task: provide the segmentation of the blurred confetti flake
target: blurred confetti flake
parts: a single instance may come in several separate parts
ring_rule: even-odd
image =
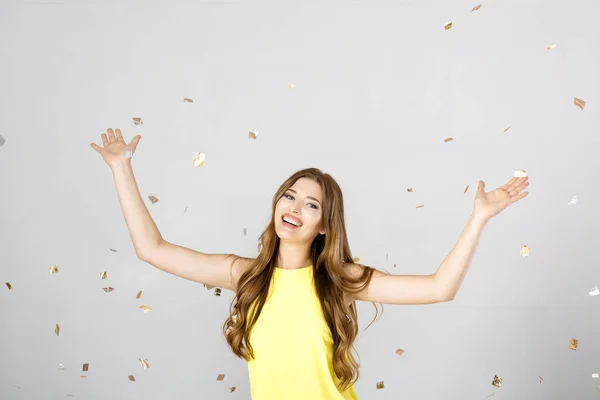
[[[573,198],[571,200],[568,204],[568,205],[572,205],[577,203],[578,199],[578,196],[573,196]]]
[[[111,287],[106,287],[101,289],[108,293],[109,292],[111,292],[115,289]]]
[[[381,382],[377,382],[376,385],[376,389],[384,389],[384,381],[379,381]]]
[[[524,257],[525,257],[529,256],[531,249],[529,248],[525,245],[524,244],[520,251],[520,254]]]
[[[117,250],[112,248],[109,248],[109,250],[113,252],[117,252]]]
[[[425,207],[423,206],[425,205],[423,205],[416,206],[417,209]]]
[[[149,195],[148,197],[152,204],[156,204],[155,203],[159,202],[159,199],[153,195]]]
[[[152,309],[149,305],[145,304],[144,304],[140,306],[140,309],[145,313],[146,313],[152,310]]]
[[[220,296],[221,294],[221,289],[219,288],[215,288],[214,293],[215,296]]]
[[[257,246],[257,251],[259,254],[262,250],[263,246],[261,241],[259,238]]]
[[[498,388],[500,388],[502,383],[502,378],[500,378],[496,375],[495,375],[493,380],[492,385]]]
[[[525,170],[515,170],[513,176],[514,177],[518,178],[527,177],[527,175]]]
[[[64,364],[60,363],[58,367],[59,370],[65,370],[65,368]]]
[[[193,99],[187,98],[182,99],[185,101],[183,102],[187,102],[192,103],[195,101],[191,100]]]
[[[452,28],[452,23],[453,22],[449,21],[444,24],[444,28],[446,31]]]
[[[140,299],[140,298],[142,294],[143,290],[140,290],[136,296],[136,299]]]
[[[75,395],[71,394],[67,394],[66,397],[72,397]]]
[[[574,98],[574,104],[582,110],[584,110],[585,106],[585,101],[581,99],[577,98]]]
[[[541,384],[543,381],[543,379],[540,375],[539,377],[539,381],[540,379],[539,383]]]
[[[148,359],[139,359],[140,364],[143,369],[148,369],[150,366],[147,360]]]
[[[217,381],[223,381],[225,376],[225,374],[219,374],[217,378]]]
[[[83,372],[87,372],[89,368],[89,363],[86,363],[82,365],[82,370]]]
[[[449,137],[444,140],[446,143],[450,142],[454,140],[454,138],[450,137]]]
[[[11,290],[12,289],[12,285],[8,282],[5,283],[8,289]]]
[[[234,392],[236,389],[235,385],[234,387],[232,387],[228,390],[230,390],[230,393]]]
[[[1,147],[6,143],[6,139],[1,135],[0,136],[0,147]]]
[[[257,139],[258,131],[259,130],[255,129],[254,130],[249,132],[249,136],[247,136],[251,139],[255,140]]]
[[[202,167],[204,164],[206,156],[204,153],[198,152],[197,152],[194,157],[194,165],[197,167]]]
[[[85,375],[80,375],[81,378],[87,378],[87,376]]]
[[[471,185],[467,185],[465,189],[464,190],[463,194],[466,194],[470,186]]]
[[[557,46],[554,44],[547,46],[546,50],[548,51],[552,50]]]
[[[49,272],[50,274],[54,274],[59,272],[58,266],[57,265],[53,265],[49,267]]]
[[[595,296],[600,295],[600,290],[596,284],[591,290],[590,288],[589,295],[591,296]]]
[[[394,264],[394,268],[396,268],[396,264]]]
[[[214,288],[214,286],[210,286],[210,285],[203,284],[207,290],[210,290]]]
[[[504,129],[504,132],[506,132],[511,129],[512,126],[508,126],[508,127]]]
[[[597,373],[593,373],[592,376],[593,379],[597,379],[599,378],[599,374]]]
[[[244,236],[247,236],[247,229],[245,228],[243,228],[243,232]]]
[[[291,82],[287,82],[289,83],[287,84],[288,88],[292,89],[296,86]]]
[[[398,355],[402,355],[404,352],[404,350],[402,349],[398,349],[394,352]]]
[[[578,346],[578,340],[573,338],[570,341],[569,348],[572,350],[576,351]]]
[[[100,277],[101,275],[101,280],[103,280],[107,278],[107,272],[105,271],[103,272],[101,272]]]
[[[135,379],[133,375],[128,375],[129,380],[133,382],[135,382]]]
[[[482,6],[482,4],[478,4],[480,5],[476,5],[471,11],[472,12],[479,10]]]
[[[55,331],[54,331],[56,336],[59,336],[60,332],[60,328],[58,324],[56,324],[55,327]]]
[[[139,125],[143,124],[143,123],[140,117],[134,117],[132,118],[133,120],[135,125]]]
[[[407,192],[412,193],[413,191],[413,189],[412,188],[408,188],[407,191]]]

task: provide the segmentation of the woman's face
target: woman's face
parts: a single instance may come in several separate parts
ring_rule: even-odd
[[[304,178],[300,178],[294,184],[278,201],[275,208],[275,226],[276,232],[280,239],[289,241],[300,242],[312,242],[318,234],[326,234],[322,224],[322,207],[323,199],[321,187],[318,183],[310,179]],[[291,220],[301,226],[294,226],[284,222],[284,217],[290,217]]]

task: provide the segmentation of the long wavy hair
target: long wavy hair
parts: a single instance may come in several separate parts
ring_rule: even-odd
[[[280,240],[276,233],[274,216],[277,202],[296,181],[301,178],[311,179],[320,184],[324,196],[322,222],[326,231],[325,235],[318,234],[311,244],[311,256],[315,287],[320,301],[323,314],[331,332],[333,340],[333,369],[339,380],[338,389],[342,392],[346,390],[359,379],[359,363],[354,356],[354,342],[358,332],[358,321],[355,301],[347,308],[344,293],[356,293],[365,288],[370,283],[374,270],[366,265],[361,276],[351,275],[345,265],[353,262],[345,227],[343,197],[341,189],[333,177],[316,168],[307,168],[294,173],[279,187],[272,200],[272,219],[259,238],[259,254],[239,278],[233,299],[230,305],[230,313],[223,325],[223,331],[227,342],[235,355],[248,361],[254,354],[249,338],[251,330],[257,320],[266,301],[271,280],[275,266]],[[254,312],[249,312],[254,301],[256,303]],[[374,303],[376,311],[375,320],[378,313],[378,306]]]

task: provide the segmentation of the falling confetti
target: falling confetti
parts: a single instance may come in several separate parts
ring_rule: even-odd
[[[513,177],[521,178],[523,177],[527,177],[526,171],[524,170],[515,170],[514,173]]]
[[[506,132],[510,129],[511,129],[512,126],[508,126],[508,127],[504,129],[504,132]]]
[[[245,228],[243,228],[243,232],[244,236],[247,236],[247,229]]]
[[[203,284],[207,290],[210,290],[214,288],[214,286],[210,286],[210,285]]]
[[[423,205],[416,206],[416,209],[423,208],[424,206],[425,205]]]
[[[525,245],[521,248],[520,253],[523,257],[525,257],[529,256],[531,249]]]
[[[49,272],[50,274],[54,274],[59,272],[58,266],[57,265],[53,265],[49,267]]]
[[[257,251],[259,254],[262,250],[263,246],[261,241],[259,238],[257,246]]]
[[[412,193],[413,191],[413,189],[412,188],[408,188],[407,191],[407,192]]]
[[[231,387],[230,390],[231,393],[235,391],[236,389],[235,385],[234,387]]]
[[[221,289],[219,288],[215,288],[214,293],[215,296],[220,296],[221,294]]]
[[[0,136],[0,147],[2,147],[6,142],[5,138],[1,135]]]
[[[65,370],[65,368],[64,364],[60,363],[58,367],[59,370]]]
[[[472,12],[479,10],[482,6],[482,4],[478,4],[480,5],[476,5],[471,11]]]
[[[573,338],[570,341],[569,349],[570,348],[572,350],[576,351],[576,350],[578,346],[578,340]]]
[[[376,385],[376,389],[384,389],[384,381],[379,381],[381,382],[377,382]]]
[[[60,328],[58,324],[56,324],[55,327],[55,331],[54,331],[56,336],[59,336],[60,332]]]
[[[493,380],[492,385],[498,388],[500,388],[502,382],[502,378],[500,378],[496,375],[495,375]]]
[[[401,355],[405,352],[404,351],[403,349],[398,349],[394,352],[400,356]]]
[[[258,134],[258,130],[257,129],[253,129],[255,130],[249,132],[249,138],[255,140],[256,140]]]
[[[134,117],[132,118],[133,120],[135,125],[139,125],[144,123],[140,120],[142,119],[138,117]]]
[[[8,289],[11,290],[12,288],[11,284],[8,282],[5,283]]]
[[[187,205],[184,211],[184,215],[185,214],[188,208]]]
[[[295,86],[292,82],[288,82],[288,88],[293,89]]]
[[[101,279],[102,280],[103,280],[107,278],[107,273],[105,270],[103,273],[102,271],[100,275]]]
[[[444,140],[446,143],[450,142],[454,140],[454,138],[450,137],[449,137]]]
[[[449,21],[445,23],[444,28],[446,31],[452,28],[452,23],[453,22]]]
[[[187,102],[192,103],[195,101],[191,100],[193,99],[187,98],[182,99],[185,101],[183,102]]]
[[[464,190],[463,194],[466,194],[470,186],[471,185],[467,185],[465,189]]]
[[[394,264],[394,268],[396,268],[396,264]]]
[[[116,252],[118,251],[115,249],[109,248],[111,250],[109,251]]]
[[[82,370],[83,372],[87,372],[89,368],[89,363],[85,363],[84,365],[83,363]]]
[[[140,299],[141,296],[143,291],[141,291],[143,290],[139,291],[137,295],[136,294],[136,299]]]
[[[543,379],[540,375],[539,377],[540,381],[539,380],[540,385],[543,381]]]
[[[80,375],[81,378],[87,378],[87,376],[85,375]]]
[[[148,197],[152,204],[156,204],[155,203],[159,202],[159,199],[153,195],[149,195]]]
[[[548,51],[553,49],[557,46],[554,44],[547,46],[546,50]]]
[[[591,296],[595,296],[600,295],[600,290],[596,284],[591,290],[590,288],[589,295]]]
[[[129,380],[135,382],[135,379],[133,375],[128,375]]]
[[[573,196],[573,198],[571,200],[568,204],[568,205],[572,205],[577,203],[578,199],[578,196]]]
[[[197,152],[194,157],[194,165],[198,167],[202,167],[204,164],[206,156],[204,153]]]
[[[597,379],[599,378],[599,374],[597,373],[593,373],[592,376],[592,378]]]
[[[217,378],[217,381],[223,381],[225,376],[225,374],[219,374]]]
[[[585,107],[585,101],[581,99],[577,98],[574,98],[574,105],[575,105],[581,109],[583,111]]]
[[[152,310],[152,309],[149,305],[145,304],[144,304],[140,306],[140,309],[145,313],[146,313]]]
[[[143,369],[148,369],[150,366],[147,360],[148,359],[139,359],[140,364]]]
[[[111,292],[115,289],[111,287],[106,287],[101,289],[108,293],[109,292]]]

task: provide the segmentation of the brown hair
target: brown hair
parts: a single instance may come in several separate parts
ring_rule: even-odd
[[[347,310],[344,293],[356,293],[364,288],[370,283],[374,270],[366,265],[361,276],[351,275],[344,264],[353,262],[345,228],[343,198],[341,189],[333,177],[316,168],[308,168],[294,173],[279,188],[273,197],[271,221],[259,238],[262,248],[257,257],[239,278],[236,292],[230,307],[230,314],[222,327],[228,344],[237,356],[248,361],[254,354],[249,339],[250,331],[257,320],[265,303],[275,264],[280,238],[276,235],[274,216],[277,202],[299,178],[309,178],[320,184],[324,195],[322,223],[327,234],[317,235],[311,246],[311,257],[316,290],[320,300],[324,317],[330,329],[333,340],[333,369],[340,382],[337,388],[343,392],[359,379],[358,363],[352,352],[354,348],[353,344],[358,332],[357,312],[355,302]],[[249,313],[251,306],[256,301],[255,313]]]

